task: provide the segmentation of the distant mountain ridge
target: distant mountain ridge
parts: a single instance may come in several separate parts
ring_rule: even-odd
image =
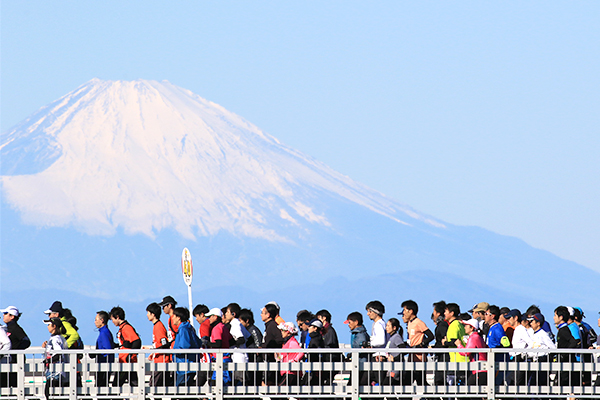
[[[3,294],[18,290],[59,288],[98,298],[134,301],[168,294],[181,286],[179,259],[183,246],[191,250],[196,273],[194,281],[202,290],[232,285],[258,292],[290,287],[291,294],[329,279],[362,279],[389,274],[395,280],[429,271],[432,288],[410,287],[417,293],[437,293],[450,301],[456,290],[469,290],[475,285],[494,286],[507,303],[512,294],[551,303],[559,292],[572,305],[595,306],[590,296],[600,285],[600,273],[531,247],[519,240],[474,227],[460,227],[442,222],[383,195],[282,144],[242,118],[209,101],[165,81],[103,81],[94,79],[38,111],[0,137],[2,208],[1,265]],[[436,276],[464,277],[464,289],[455,277],[449,286]],[[402,298],[417,297],[408,292],[397,294]],[[578,288],[565,293],[564,287]]]

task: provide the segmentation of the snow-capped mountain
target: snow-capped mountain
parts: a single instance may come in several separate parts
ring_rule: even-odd
[[[363,185],[286,146],[242,118],[209,101],[165,81],[103,81],[94,79],[40,110],[1,136],[2,178],[2,291],[60,288],[91,296],[129,300],[161,297],[182,286],[178,265],[182,247],[191,248],[199,288],[244,287],[258,292],[291,287],[296,297],[320,295],[301,288],[341,278],[355,280],[382,276],[381,280],[428,276],[410,293],[399,294],[398,300],[430,294],[426,301],[449,299],[460,287],[494,286],[500,300],[508,302],[517,295],[540,301],[552,301],[564,285],[579,288],[565,293],[573,304],[593,304],[587,295],[600,285],[600,274],[509,237],[502,236],[474,227],[457,227],[418,212]]]

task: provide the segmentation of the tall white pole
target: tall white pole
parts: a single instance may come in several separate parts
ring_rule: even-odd
[[[181,261],[182,265],[182,270],[184,281],[188,288],[188,297],[190,316],[190,322],[193,327],[194,325],[194,319],[192,315],[193,310],[192,301],[192,292],[191,288],[193,273],[193,268],[191,254],[187,248],[184,248],[182,252],[182,257]]]

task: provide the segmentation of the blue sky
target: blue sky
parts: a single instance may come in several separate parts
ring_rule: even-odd
[[[454,224],[478,226],[520,238],[533,245],[600,271],[600,28],[600,2],[415,2],[381,1],[374,4],[354,1],[264,2],[231,1],[225,2],[68,2],[1,2],[1,128],[3,132],[41,107],[91,79],[165,79],[213,101],[238,114],[290,146],[307,153],[343,173],[417,209]]]

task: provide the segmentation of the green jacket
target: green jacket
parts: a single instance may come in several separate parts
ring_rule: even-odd
[[[78,333],[69,322],[67,322],[65,317],[61,318],[62,323],[66,330],[66,332],[63,336],[65,337],[67,344],[68,348],[71,349],[77,342],[80,337]]]

